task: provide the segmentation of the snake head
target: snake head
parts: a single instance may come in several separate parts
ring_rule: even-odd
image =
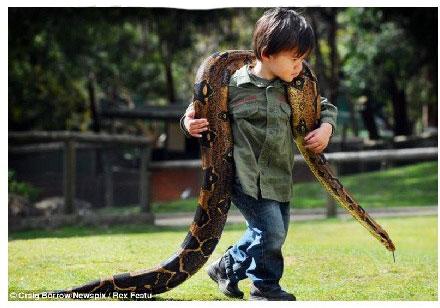
[[[304,78],[300,75],[293,79],[292,83],[291,81],[291,86],[292,86],[297,89],[300,90],[302,90],[304,86],[304,82],[305,82]]]

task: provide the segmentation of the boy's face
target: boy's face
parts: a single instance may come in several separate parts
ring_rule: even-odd
[[[296,49],[292,50],[287,50],[278,52],[278,53],[267,56],[262,56],[263,61],[263,65],[267,67],[273,75],[277,77],[286,82],[291,82],[302,70],[302,64],[306,55],[299,57],[297,53]]]

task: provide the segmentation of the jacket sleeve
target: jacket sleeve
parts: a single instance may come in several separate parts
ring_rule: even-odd
[[[180,118],[180,127],[182,131],[186,138],[190,138],[194,136],[191,136],[187,129],[186,129],[184,124],[185,114]],[[192,101],[188,107],[189,108],[193,103]]]
[[[329,102],[326,98],[321,96],[321,108],[320,119],[320,123],[328,123],[332,125],[332,132],[331,136],[333,136],[336,129],[336,126],[338,111],[337,107]]]

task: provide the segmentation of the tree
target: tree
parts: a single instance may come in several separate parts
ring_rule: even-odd
[[[416,45],[407,33],[412,31],[401,27],[400,24],[386,18],[382,10],[378,9],[348,8],[340,15],[341,29],[340,37],[341,41],[340,47],[342,72],[346,78],[342,81],[353,97],[359,97],[365,94],[368,99],[367,104],[372,104],[367,109],[383,115],[384,119],[392,125],[395,135],[408,135],[412,133],[412,127],[410,123],[420,119],[420,103],[430,97],[434,97],[433,93],[425,95],[419,91],[414,91],[413,86],[423,80],[427,89],[434,89],[432,83],[423,76],[423,68],[424,64],[415,57],[418,51]],[[370,131],[370,138],[374,133]],[[415,11],[419,8],[411,8]]]

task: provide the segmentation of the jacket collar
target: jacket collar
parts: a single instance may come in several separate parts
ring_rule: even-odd
[[[282,87],[284,84],[284,82],[278,78],[273,79],[275,80],[270,80],[264,79],[253,74],[249,71],[252,66],[250,64],[246,64],[237,71],[237,86],[244,85],[242,84],[250,83],[258,87],[266,87],[269,85],[271,85],[275,87]]]

